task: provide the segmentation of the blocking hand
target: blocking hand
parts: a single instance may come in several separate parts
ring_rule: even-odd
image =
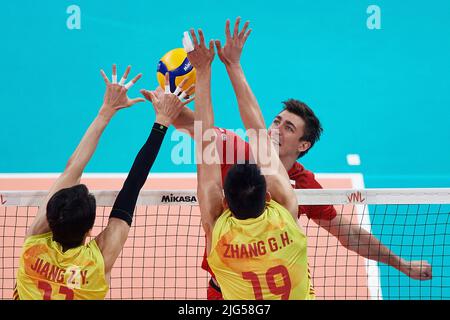
[[[194,46],[194,50],[189,52],[187,55],[189,60],[194,68],[198,71],[200,71],[206,68],[210,67],[215,55],[214,44],[213,40],[210,40],[209,45],[209,49],[205,44],[204,35],[201,29],[198,29],[198,31],[200,42],[197,39],[194,29],[191,29],[190,32]]]
[[[117,83],[117,69],[115,63],[112,68],[112,83],[108,78],[103,70],[101,70],[101,74],[105,82],[106,86],[106,90],[102,107],[102,110],[108,111],[113,114],[121,109],[130,107],[135,104],[141,102],[146,101],[142,98],[138,98],[130,99],[128,96],[128,91],[142,76],[142,74],[139,74],[129,82],[125,84],[128,76],[132,66],[128,66],[126,70],[119,83]]]
[[[155,91],[144,90],[144,89],[140,91],[148,101],[150,101],[152,104],[156,114],[156,122],[163,125],[167,127],[171,125],[178,117],[183,107],[194,99],[193,97],[183,100],[183,99],[187,97],[189,93],[194,87],[192,86],[185,91],[182,91],[181,87],[185,84],[181,82],[174,93],[170,93],[169,74],[170,73],[166,73],[165,78],[165,88],[164,92],[159,86]]]
[[[221,42],[218,40],[215,41],[216,46],[220,60],[227,66],[240,63],[240,58],[242,51],[244,45],[246,41],[252,30],[252,29],[247,30],[249,25],[249,21],[247,21],[241,31],[239,32],[240,17],[238,17],[235,22],[233,35],[231,35],[230,28],[230,20],[227,20],[225,29],[226,37],[226,42],[224,47],[222,49]]]

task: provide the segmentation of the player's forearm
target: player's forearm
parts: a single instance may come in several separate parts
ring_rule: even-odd
[[[241,65],[227,65],[226,68],[234,90],[238,103],[239,109],[243,123],[247,130],[251,128],[256,129],[266,129],[265,123],[258,103],[247,81]]]
[[[65,169],[64,173],[69,174],[75,176],[81,176],[86,166],[92,157],[96,149],[101,136],[107,126],[112,118],[112,114],[109,114],[100,112],[91,124],[74,152],[70,158]]]
[[[168,128],[166,125],[162,125],[156,122],[155,122],[153,126],[149,136],[146,142],[142,147],[137,155],[126,180],[124,184],[124,187],[138,191],[142,188],[153,165],[156,159],[159,152]]]
[[[203,155],[204,151],[211,142],[204,138],[208,135],[207,134],[212,132],[214,125],[214,116],[212,107],[211,96],[211,68],[210,67],[198,71],[196,77],[197,77],[196,84],[196,88],[195,109],[194,113],[195,121],[200,125],[201,129],[201,134],[196,134],[195,137],[198,151]],[[199,161],[198,160],[199,164],[204,164],[204,161]]]
[[[212,108],[211,95],[211,68],[209,67],[204,69],[197,71],[196,92],[195,105],[195,109],[194,113],[195,121],[199,121],[203,132],[214,127],[214,117]]]
[[[278,154],[270,141],[260,107],[245,77],[242,67],[239,65],[227,65],[226,67],[236,95],[242,120],[247,130],[252,129],[256,129],[252,132],[248,130],[249,140],[249,144],[254,158],[257,164],[262,168],[268,169],[268,171],[264,171],[268,185],[268,189],[274,197],[274,199],[284,204],[291,203],[288,208],[296,208],[296,201],[292,200],[294,195],[292,190],[285,191],[290,188],[288,176],[279,159]]]
[[[359,226],[351,225],[349,234],[340,236],[344,240],[340,242],[348,249],[368,259],[387,264],[401,271],[405,264],[405,260],[399,257],[379,241],[377,238],[367,231]]]
[[[198,180],[203,181],[216,182],[220,183],[221,179],[219,161],[217,157],[217,152],[209,153],[205,154],[205,150],[209,147],[213,146],[215,149],[216,142],[212,142],[208,138],[216,139],[214,128],[214,117],[211,99],[211,67],[197,71],[195,107],[195,121],[201,125],[202,133],[195,135],[197,152],[197,158]],[[212,159],[208,158],[212,155]]]
[[[139,194],[155,161],[160,149],[168,127],[155,122],[155,123],[147,140],[137,155],[123,186],[116,199],[110,217],[119,218],[126,221],[131,226],[133,214]]]
[[[259,130],[266,130],[264,122],[259,106],[253,93],[246,80],[242,67],[238,64],[226,65],[226,68],[234,89],[238,103],[241,118],[247,131],[247,135],[249,136],[249,143],[252,154],[258,165],[262,166],[260,160],[264,157],[260,156],[268,154],[264,147],[259,147],[267,144],[261,143],[260,139],[267,136],[264,134],[260,134]],[[248,130],[250,129],[256,129],[254,130]]]

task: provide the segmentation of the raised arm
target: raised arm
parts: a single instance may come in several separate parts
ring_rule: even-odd
[[[209,49],[205,45],[204,36],[202,30],[198,30],[199,38],[198,42],[194,30],[190,30],[194,46],[194,50],[188,53],[188,57],[191,63],[197,70],[196,78],[195,117],[195,121],[200,124],[202,130],[201,134],[195,134],[197,153],[197,191],[203,225],[207,238],[210,239],[212,230],[215,222],[223,211],[222,201],[223,196],[220,167],[220,161],[217,153],[215,140],[217,137],[214,128],[214,118],[211,99],[211,64],[214,58],[214,44],[212,40],[209,43]],[[208,246],[212,241],[207,241]],[[207,248],[208,252],[211,248]]]
[[[224,64],[234,89],[238,103],[240,114],[245,127],[248,131],[250,146],[255,159],[265,175],[269,191],[273,199],[278,202],[290,211],[293,216],[297,219],[297,202],[296,197],[289,180],[286,170],[282,164],[272,143],[266,143],[271,140],[268,136],[264,120],[258,103],[246,79],[240,62],[240,58],[244,44],[251,32],[251,29],[247,30],[250,22],[246,22],[242,30],[239,33],[239,28],[240,18],[237,18],[235,23],[233,36],[230,31],[230,22],[228,19],[225,26],[226,40],[226,45],[222,48],[220,41],[216,40],[216,45],[219,57]],[[262,160],[268,157],[267,161]]]
[[[50,231],[46,215],[46,209],[49,199],[59,190],[79,184],[83,172],[86,166],[96,149],[100,138],[104,130],[112,118],[118,110],[129,107],[139,102],[145,101],[143,98],[129,99],[127,95],[128,88],[141,78],[141,74],[137,75],[134,79],[124,86],[117,84],[116,65],[113,65],[113,83],[110,82],[102,69],[101,73],[106,84],[106,90],[103,103],[98,114],[87,130],[78,146],[70,158],[63,173],[59,176],[50,189],[48,194],[40,206],[37,214],[32,224],[27,231],[27,237],[34,235],[45,233]],[[128,67],[123,78],[127,78],[131,67]]]
[[[136,204],[139,194],[156,159],[168,128],[178,116],[184,105],[190,101],[181,102],[174,94],[161,92],[147,92],[151,97],[152,103],[156,113],[156,119],[149,136],[147,140],[137,155],[121,190],[118,195],[111,211],[110,218],[107,227],[97,236],[96,241],[103,255],[105,263],[105,273],[108,276],[127,239],[129,230],[131,225]],[[166,82],[169,83],[167,75],[166,76]]]

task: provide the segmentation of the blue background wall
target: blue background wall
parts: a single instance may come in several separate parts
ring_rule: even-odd
[[[202,27],[207,38],[224,39],[224,21],[237,16],[250,20],[253,31],[244,50],[242,63],[268,123],[279,110],[283,100],[292,97],[304,100],[317,112],[325,129],[323,138],[301,162],[315,172],[363,172],[367,187],[441,187],[450,185],[450,58],[450,1],[355,1],[225,1],[126,1],[38,1],[2,2],[0,14],[0,26],[2,42],[0,53],[0,79],[1,141],[0,172],[60,172],[102,103],[104,85],[98,69],[110,70],[111,63],[118,63],[120,74],[128,64],[133,65],[132,73],[143,72],[145,77],[131,91],[131,96],[138,96],[140,88],[156,87],[155,71],[158,60],[166,51],[181,46],[182,32],[192,27]],[[127,172],[134,156],[146,138],[154,118],[153,108],[147,103],[119,112],[105,132],[96,154],[88,167],[88,172]],[[217,125],[232,128],[242,127],[232,89],[223,66],[217,57],[213,67],[213,98]],[[195,171],[195,165],[173,165],[168,159],[175,144],[167,139],[153,172]],[[381,9],[381,30],[369,30],[366,25],[367,7],[376,3]],[[81,7],[81,30],[68,30],[66,8],[73,4]],[[361,155],[362,166],[352,168],[345,161],[349,152]]]

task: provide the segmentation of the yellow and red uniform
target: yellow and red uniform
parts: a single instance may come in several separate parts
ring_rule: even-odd
[[[259,217],[243,220],[235,219],[230,210],[226,210],[215,223],[212,235],[211,251],[208,257],[208,262],[220,286],[224,299],[242,300],[283,299],[314,299],[314,292],[311,286],[307,258],[307,242],[306,237],[292,216],[286,209],[276,202],[272,200],[266,204],[266,209]]]
[[[53,240],[52,233],[50,232],[45,234],[30,236],[25,241],[20,259],[14,298],[22,300],[71,300],[75,299],[92,300],[104,299],[109,288],[105,275],[105,270],[103,256],[94,239],[87,244],[63,252],[61,245]]]
[[[248,143],[233,132],[222,128],[215,128],[217,134],[219,143],[217,144],[218,152],[221,162],[222,181],[224,181],[229,169],[236,163],[243,163],[243,160],[249,160],[250,156],[250,149]],[[295,162],[288,174],[294,189],[321,189],[322,187],[316,179],[314,175],[311,171],[307,170],[299,163]],[[305,215],[309,218],[328,220],[335,218],[337,214],[335,208],[331,205],[298,205],[298,216]],[[207,296],[208,300],[221,300],[222,296],[220,291],[210,285],[208,288]],[[201,267],[205,270],[209,272],[214,279],[214,274],[208,264],[206,248],[205,249]]]

